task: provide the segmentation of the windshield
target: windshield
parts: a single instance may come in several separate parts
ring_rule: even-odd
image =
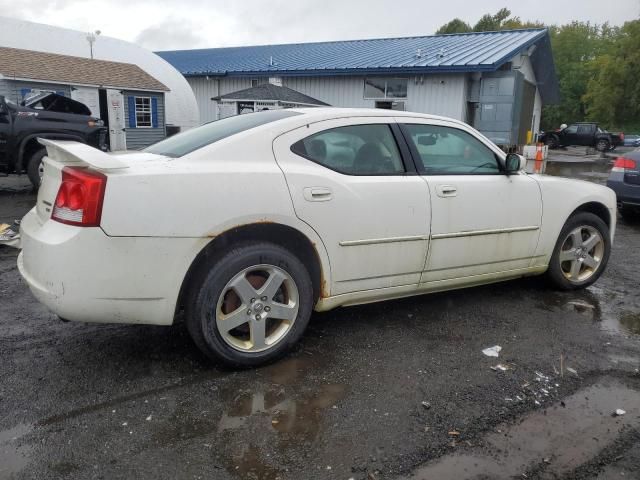
[[[300,114],[289,110],[271,110],[235,116],[211,122],[168,138],[148,147],[143,151],[175,158],[180,157],[201,148],[238,133],[272,122]]]

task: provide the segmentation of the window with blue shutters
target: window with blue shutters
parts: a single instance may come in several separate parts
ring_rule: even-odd
[[[135,116],[135,128],[153,128],[152,109],[152,101],[151,97],[134,97],[135,99],[134,118]],[[157,99],[155,99],[157,103]],[[157,125],[157,119],[156,122]]]

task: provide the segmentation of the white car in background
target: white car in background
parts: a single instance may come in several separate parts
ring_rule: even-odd
[[[610,189],[590,183],[524,173],[524,157],[505,153],[470,126],[448,118],[387,110],[317,108],[268,111],[226,118],[174,136],[136,153],[113,156],[79,143],[42,140],[48,151],[36,206],[22,221],[23,250],[18,259],[19,270],[37,298],[62,318],[75,321],[170,325],[181,310],[194,341],[209,357],[237,366],[258,365],[282,355],[301,337],[313,310],[323,311],[338,307],[470,286],[543,273],[560,289],[587,287],[602,274],[610,253],[616,221],[616,198]]]

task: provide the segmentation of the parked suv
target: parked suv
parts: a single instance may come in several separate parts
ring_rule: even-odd
[[[71,140],[88,144],[106,152],[107,146],[107,130],[100,119],[95,118],[84,104],[54,93],[43,93],[30,98],[21,105],[17,105],[0,96],[0,173],[27,173],[32,184],[37,188],[40,184],[42,173],[42,160],[47,150],[36,140],[40,138],[63,140]]]
[[[603,129],[596,123],[575,123],[563,128],[559,129],[553,132],[543,132],[540,137],[539,140],[552,148],[571,146],[584,146],[593,147],[602,152],[613,149],[618,146],[622,145],[624,141],[624,133],[611,133]]]

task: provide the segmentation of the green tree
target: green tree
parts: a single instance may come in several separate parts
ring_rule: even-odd
[[[473,31],[477,32],[490,31],[494,31],[501,30],[504,22],[508,20],[509,16],[511,15],[511,11],[506,8],[502,8],[495,15],[487,14],[483,15],[473,28]]]
[[[586,107],[587,118],[604,123],[610,127],[617,127],[640,128],[640,20],[626,22],[621,29],[603,29],[603,41],[601,54],[590,61],[587,67],[591,75],[584,95],[582,100]]]
[[[562,123],[568,123],[586,120],[587,108],[585,95],[589,81],[592,76],[592,66],[595,59],[605,51],[610,48],[616,31],[607,25],[600,26],[586,22],[573,22],[559,27],[550,27],[551,42],[555,66],[560,88],[561,102],[557,105],[546,105],[543,110],[543,129],[556,128]]]
[[[441,26],[436,32],[436,34],[442,34],[465,33],[473,31],[469,24],[458,18],[456,18]]]

